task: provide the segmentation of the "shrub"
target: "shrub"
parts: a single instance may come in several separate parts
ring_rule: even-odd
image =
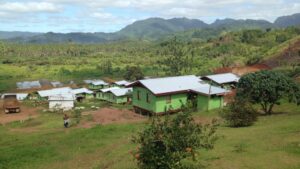
[[[252,108],[251,104],[246,102],[240,101],[235,101],[223,109],[222,109],[220,113],[221,117],[225,119],[228,125],[232,127],[242,127],[251,126],[257,119],[257,112]]]
[[[167,117],[164,121],[159,117],[154,117],[150,126],[149,126],[136,137],[133,138],[133,142],[139,144],[137,149],[133,155],[137,159],[139,168],[144,169],[156,169],[160,168],[167,169],[198,168],[201,166],[196,167],[194,166],[189,167],[186,165],[193,164],[197,164],[195,156],[198,149],[202,148],[209,149],[213,148],[214,143],[218,137],[215,134],[217,126],[215,120],[212,124],[204,125],[196,124],[189,113],[179,113],[175,118],[171,119]],[[194,162],[187,162],[192,161]]]

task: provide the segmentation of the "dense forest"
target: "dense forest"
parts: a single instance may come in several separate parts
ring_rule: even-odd
[[[24,80],[47,79],[59,80],[65,82],[72,80],[79,81],[85,78],[107,77],[121,79],[124,75],[130,66],[139,66],[145,76],[159,76],[189,74],[203,75],[212,73],[215,68],[231,66],[237,66],[250,65],[258,63],[268,63],[268,60],[281,59],[280,55],[288,53],[289,57],[283,61],[278,61],[273,67],[288,74],[290,76],[295,76],[299,75],[299,66],[300,50],[298,44],[300,40],[300,28],[292,27],[287,28],[275,29],[268,28],[264,29],[253,29],[228,32],[220,32],[219,36],[211,37],[206,40],[198,39],[204,33],[196,30],[178,33],[174,36],[170,36],[164,40],[158,41],[134,40],[130,40],[99,44],[78,44],[70,42],[66,43],[40,44],[21,44],[5,42],[0,42],[0,91],[16,88],[14,82]],[[205,33],[209,34],[213,31],[221,31],[212,29]]]

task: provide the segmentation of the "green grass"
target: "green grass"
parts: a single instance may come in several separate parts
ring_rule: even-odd
[[[42,113],[37,119],[30,119],[23,122],[14,122],[0,127],[0,168],[7,168],[11,169],[20,168],[28,169],[35,168],[44,168],[48,169],[53,168],[83,168],[132,169],[136,168],[136,164],[133,158],[129,152],[135,149],[135,145],[131,143],[131,137],[143,128],[144,123],[128,124],[114,124],[102,126],[98,126],[88,129],[73,127],[66,129],[62,128],[62,115],[55,113]],[[295,169],[300,168],[300,108],[294,105],[286,103],[279,106],[275,106],[275,114],[271,116],[261,116],[257,122],[251,127],[237,128],[231,128],[221,125],[218,131],[219,139],[216,144],[214,149],[209,151],[201,150],[197,157],[206,168],[211,169],[238,169],[242,168],[257,169]],[[198,118],[213,118],[217,117],[217,111],[196,113],[193,115]]]

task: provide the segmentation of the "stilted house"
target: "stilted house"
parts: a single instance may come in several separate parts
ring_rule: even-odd
[[[66,111],[73,109],[74,105],[74,102],[75,98],[73,94],[64,94],[62,95],[57,95],[49,96],[48,100],[49,102],[49,109],[53,111],[57,110],[61,110]]]
[[[125,87],[131,83],[132,82],[129,82],[125,80],[120,80],[122,81],[117,81],[113,83],[112,84],[113,87],[118,87],[122,88]]]
[[[110,85],[102,80],[86,80],[84,81],[87,85],[88,83],[88,88],[91,90],[95,90],[93,91],[105,88],[108,88],[109,86]]]
[[[211,83],[212,85],[216,85],[226,89],[234,89],[240,78],[240,77],[232,73],[224,73],[222,74],[218,74],[205,76],[201,77],[202,80],[208,82],[206,83]]]
[[[107,92],[111,90],[120,89],[119,87],[111,87],[109,88],[101,89],[96,92],[96,98],[101,100],[108,101],[108,96]]]
[[[76,100],[80,102],[81,101],[84,99],[90,99],[94,98],[94,92],[85,88],[81,88],[77,89],[73,89],[72,92],[76,98]]]
[[[211,98],[214,98],[218,94],[221,98],[224,94],[225,90],[217,87],[212,88],[209,84],[205,84],[197,77],[193,75],[186,76],[182,76],[161,78],[152,79],[140,80],[127,86],[129,87],[133,87],[132,101],[135,111],[141,113],[145,112],[153,114],[161,114],[169,112],[175,112],[179,111],[186,106],[188,101],[193,101],[193,99],[197,99],[197,106],[199,110],[209,110],[216,107]],[[216,93],[209,93],[205,92],[209,89],[219,91]],[[223,107],[222,99],[219,99],[221,103],[219,104],[218,108]],[[208,109],[202,106],[206,103],[209,104]],[[221,94],[218,92],[222,90]],[[211,103],[214,106],[210,106]]]
[[[132,92],[132,88],[119,88],[121,89],[116,89],[110,90],[105,93],[107,96],[107,101],[113,103],[119,104],[130,103],[131,101]]]

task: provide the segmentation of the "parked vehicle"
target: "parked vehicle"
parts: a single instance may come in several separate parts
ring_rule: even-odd
[[[20,104],[18,100],[17,101],[17,96],[15,95],[5,95],[4,98],[3,108],[5,113],[19,113],[20,111]]]

